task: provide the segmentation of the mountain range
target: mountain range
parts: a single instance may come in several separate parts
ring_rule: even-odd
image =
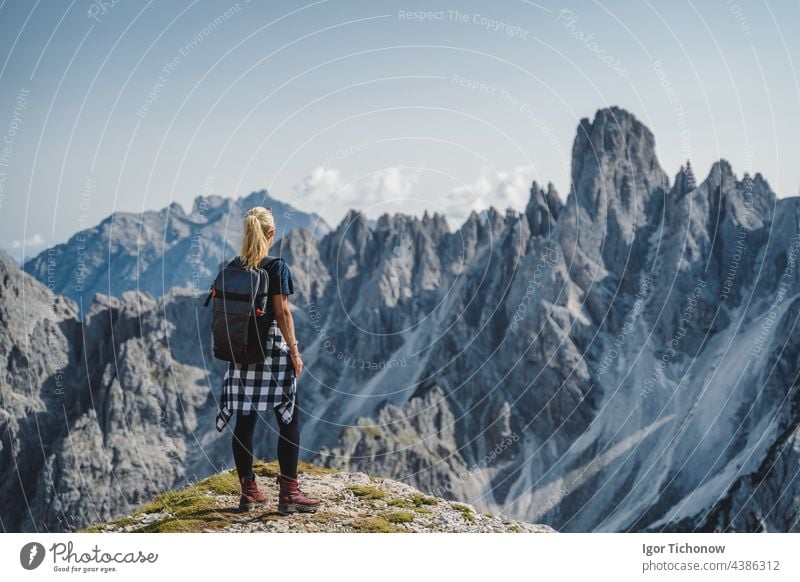
[[[565,200],[551,187],[533,183],[527,209],[474,213],[454,232],[441,215],[383,215],[372,224],[356,210],[330,231],[299,226],[284,233],[278,247],[295,275],[293,311],[307,369],[300,381],[299,402],[303,415],[303,457],[340,470],[369,472],[409,483],[427,493],[566,531],[800,531],[800,379],[800,284],[796,270],[800,241],[800,197],[778,198],[761,174],[736,176],[727,160],[718,160],[701,181],[688,162],[671,180],[656,158],[654,134],[629,112],[612,106],[579,121],[572,151],[571,188]],[[168,488],[180,487],[231,466],[230,434],[218,435],[213,422],[224,365],[211,357],[209,314],[186,269],[186,233],[155,243],[172,213],[149,213],[147,245],[136,243],[142,217],[96,229],[98,242],[85,250],[99,295],[74,297],[69,245],[58,247],[56,294],[41,255],[21,269],[7,256],[0,257],[0,462],[2,527],[7,531],[70,530],[124,515]],[[209,237],[203,281],[234,248]],[[269,419],[257,433],[256,454],[272,456],[276,431]],[[244,203],[229,217],[239,223]]]
[[[292,229],[303,227],[321,237],[331,229],[317,214],[303,212],[269,196],[266,189],[235,199],[212,194],[196,197],[188,214],[177,201],[158,211],[132,212],[114,212],[94,227],[78,231],[66,242],[44,250],[24,264],[24,270],[46,284],[51,291],[71,298],[77,302],[82,312],[97,293],[118,296],[129,290],[138,290],[159,298],[175,287],[206,288],[207,280],[215,275],[221,261],[236,254],[241,234],[241,220],[246,210],[254,206],[270,206],[276,219],[278,239]]]

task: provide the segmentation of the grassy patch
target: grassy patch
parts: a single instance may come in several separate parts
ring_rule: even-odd
[[[253,470],[256,475],[274,479],[280,474],[279,466],[276,460],[271,461],[255,460]],[[317,466],[307,462],[299,461],[298,466],[298,474],[304,474],[322,475],[334,473],[337,470]]]
[[[414,520],[414,514],[410,512],[404,511],[395,511],[393,512],[388,512],[383,515],[387,522],[394,524],[401,523],[408,523]]]
[[[129,526],[139,526],[135,531],[146,532],[172,532],[197,531],[222,528],[230,523],[229,517],[219,503],[211,494],[220,495],[239,495],[240,485],[237,473],[234,469],[213,475],[195,484],[180,490],[169,490],[134,511],[131,517],[124,517],[106,524],[120,529]],[[277,461],[266,462],[258,459],[254,464],[254,473],[261,477],[273,479],[279,475],[279,469]],[[335,473],[335,470],[316,466],[306,462],[299,462],[298,473],[319,475]],[[145,525],[140,525],[142,516],[155,513],[165,513],[164,519]],[[80,530],[87,532],[100,532],[105,524],[99,524]],[[376,490],[380,495],[365,493],[361,496],[371,499],[380,499],[384,493]]]
[[[356,520],[353,523],[353,527],[356,531],[364,533],[391,533],[405,530],[390,523],[385,517],[379,516],[369,518]]]
[[[386,496],[385,492],[373,486],[361,485],[348,486],[348,488],[351,492],[358,497],[365,500],[375,500],[382,499]]]
[[[123,517],[114,521],[114,525],[117,527],[122,528],[137,524],[138,520],[133,517]]]
[[[391,500],[387,504],[390,506],[405,509],[410,509],[418,512],[419,513],[431,513],[427,506],[433,506],[438,504],[438,500],[435,498],[426,496],[420,493],[413,493],[412,495],[406,498],[399,498]]]
[[[222,518],[212,519],[192,519],[168,518],[163,520],[147,525],[137,530],[137,532],[148,533],[177,533],[198,532],[209,529],[216,530],[221,529],[228,525],[228,521]]]
[[[471,523],[476,523],[475,516],[473,510],[469,507],[465,505],[459,504],[452,504],[452,507],[458,511],[465,520]]]
[[[84,529],[79,530],[79,532],[88,533],[103,533],[105,525],[110,525],[116,528],[121,529],[129,526],[138,524],[140,522],[135,517],[129,516],[125,516],[117,519],[107,524],[101,524],[93,525]]]
[[[437,499],[433,497],[426,496],[420,493],[413,493],[410,498],[415,505],[419,507],[425,505],[436,505],[439,503]]]
[[[317,511],[307,517],[308,521],[319,523],[325,523],[334,519],[338,516],[332,512],[324,511]]]
[[[217,501],[208,494],[212,492],[225,494],[231,492],[234,482],[238,493],[238,481],[234,472],[225,472],[211,477],[197,484],[178,491],[170,490],[144,505],[134,512],[132,517],[128,517],[112,522],[111,526],[122,527],[139,524],[142,516],[146,514],[159,513],[167,514],[166,518],[135,528],[135,532],[192,532],[210,529],[221,529],[229,524],[229,519],[219,511],[221,509]]]
[[[178,516],[185,516],[200,512],[205,512],[217,509],[218,506],[214,499],[208,496],[203,488],[196,485],[180,491],[169,491],[134,512],[134,516],[150,513],[169,513]]]
[[[222,495],[239,495],[241,488],[236,471],[234,470],[224,472],[213,475],[197,484],[197,487],[215,493]]]

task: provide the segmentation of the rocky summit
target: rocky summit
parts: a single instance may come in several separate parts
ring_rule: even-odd
[[[455,231],[441,215],[383,215],[372,222],[356,210],[324,235],[300,225],[285,233],[277,249],[291,265],[297,285],[292,307],[307,369],[299,384],[305,459],[347,473],[367,473],[409,484],[426,494],[473,505],[478,512],[503,513],[522,522],[547,524],[560,531],[800,531],[800,481],[796,477],[800,456],[800,275],[800,197],[778,197],[762,174],[737,173],[723,158],[701,175],[688,161],[672,179],[657,160],[654,135],[634,115],[616,106],[579,121],[573,146],[571,187],[565,198],[551,185],[533,183],[527,208],[475,212]],[[131,290],[131,281],[75,303],[43,267],[21,269],[7,257],[0,257],[0,514],[5,531],[72,530],[127,514],[166,490],[175,490],[231,467],[230,432],[217,434],[213,422],[225,363],[213,360],[210,348],[210,315],[188,272],[169,268],[171,289]],[[256,431],[256,454],[273,455],[275,430],[267,423]],[[139,226],[135,219],[115,229],[128,250]],[[70,278],[70,266],[57,257],[50,270]],[[208,254],[216,261],[232,250],[215,243]]]
[[[246,532],[425,533],[554,533],[549,526],[524,523],[506,517],[480,513],[472,506],[426,495],[404,483],[360,473],[338,472],[301,463],[299,474],[302,489],[322,502],[316,513],[282,515],[277,512],[277,495],[275,479],[278,473],[277,463],[255,462],[254,471],[259,487],[269,499],[264,505],[248,512],[238,511],[238,483],[234,470],[214,475],[181,490],[167,492],[129,514],[109,522],[94,525],[84,530],[91,532]]]

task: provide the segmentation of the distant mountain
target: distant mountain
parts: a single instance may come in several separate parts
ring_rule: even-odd
[[[158,298],[174,287],[186,287],[204,291],[216,272],[220,261],[237,255],[243,216],[247,209],[259,205],[272,207],[278,226],[277,239],[296,228],[304,228],[321,237],[331,229],[319,216],[302,212],[269,196],[265,189],[234,200],[216,195],[197,196],[188,215],[177,202],[159,210],[140,213],[115,212],[96,226],[75,234],[67,242],[45,250],[25,263],[24,269],[55,292],[74,299],[85,309],[96,293],[118,296],[129,290],[139,290]]]
[[[307,372],[300,382],[304,456],[345,471],[364,470],[407,482],[426,492],[564,531],[800,531],[800,324],[800,276],[800,198],[778,198],[760,174],[738,178],[722,159],[699,181],[688,163],[671,181],[656,160],[654,135],[629,112],[614,106],[580,121],[572,152],[572,188],[564,202],[551,186],[533,185],[527,210],[473,214],[454,232],[442,216],[383,215],[372,225],[356,211],[321,238],[300,227],[283,236],[280,251],[292,266],[297,292],[292,301]],[[5,530],[70,529],[120,516],[156,493],[231,466],[229,433],[219,436],[212,425],[224,364],[211,358],[209,314],[188,290],[175,290],[159,298],[130,292],[118,297],[98,296],[80,322],[73,301],[51,293],[7,258],[0,260],[0,444],[0,514]],[[275,432],[271,423],[257,432],[257,455],[272,457]]]

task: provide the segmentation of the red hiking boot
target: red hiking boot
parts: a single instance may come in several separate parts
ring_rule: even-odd
[[[306,497],[299,488],[298,480],[279,476],[276,480],[280,487],[278,513],[286,515],[297,512],[304,513],[311,513],[317,511],[320,504],[319,500]]]
[[[240,511],[249,511],[256,507],[256,506],[265,504],[268,499],[263,493],[259,491],[254,474],[253,477],[240,477],[241,491],[240,502],[239,507]]]

